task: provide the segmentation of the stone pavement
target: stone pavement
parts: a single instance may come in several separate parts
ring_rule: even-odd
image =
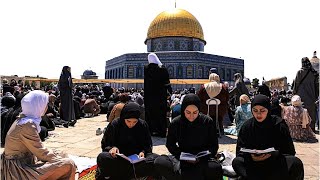
[[[103,135],[96,135],[96,129],[99,128],[103,129],[107,124],[105,114],[100,115],[92,118],[86,118],[78,120],[77,124],[73,127],[66,128],[60,127],[62,128],[57,127],[55,130],[50,132],[50,137],[43,143],[46,147],[63,151],[69,154],[81,156],[96,158],[101,151],[100,144]],[[296,155],[304,162],[305,178],[307,180],[320,180],[319,171],[319,143],[295,143]],[[219,151],[228,150],[235,153],[236,142],[237,138],[234,136],[222,136],[219,140]],[[168,154],[168,150],[165,146],[165,138],[153,137],[153,152],[159,154]],[[1,153],[3,152],[3,148],[1,148]],[[317,135],[318,140],[320,135]]]

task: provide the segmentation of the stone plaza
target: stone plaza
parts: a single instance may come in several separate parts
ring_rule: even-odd
[[[75,127],[63,128],[57,127],[55,130],[50,132],[50,136],[44,143],[45,146],[52,149],[57,149],[57,150],[66,152],[67,154],[92,158],[96,158],[101,151],[101,140],[104,135],[96,135],[96,130],[99,128],[103,129],[107,125],[106,116],[105,114],[99,114],[101,115],[91,118],[87,118],[79,119]],[[320,179],[319,172],[319,143],[305,143],[295,142],[296,155],[303,161],[306,180],[316,180]],[[219,148],[218,152],[225,150],[235,153],[236,144],[237,138],[233,136],[226,135],[219,138]],[[165,145],[166,139],[164,138],[153,137],[153,152],[159,154],[167,154],[169,153]],[[320,135],[316,135],[318,140]],[[3,148],[1,148],[1,153],[3,152]]]

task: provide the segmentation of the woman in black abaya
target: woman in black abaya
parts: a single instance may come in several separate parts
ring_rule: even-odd
[[[134,178],[148,176],[156,176],[154,168],[154,160],[159,156],[153,153],[152,152],[152,141],[147,123],[139,118],[141,113],[140,111],[140,107],[137,103],[129,102],[123,108],[119,117],[108,124],[106,131],[101,142],[101,147],[103,152],[100,153],[97,158],[98,172],[96,175],[96,180],[101,180],[107,177],[114,180],[128,180]],[[120,153],[129,156],[134,154],[139,155],[140,158],[145,158],[143,161],[133,164],[126,160],[124,160],[115,154]]]
[[[214,159],[217,153],[219,146],[215,120],[210,117],[199,112],[201,100],[196,94],[187,94],[184,98],[181,107],[181,115],[173,119],[169,126],[166,147],[172,155],[162,155],[155,160],[155,165],[157,172],[168,180],[222,180],[222,166]],[[182,160],[179,159],[182,152],[194,154],[207,150],[212,154],[201,158],[194,162]]]
[[[60,109],[60,118],[63,120],[68,121],[70,125],[74,125],[75,121],[76,121],[75,116],[73,100],[73,96],[72,91],[73,86],[71,74],[71,68],[68,66],[64,66],[62,70],[58,84],[58,86],[60,93],[60,98],[61,102]],[[68,124],[64,126],[68,128]]]
[[[242,179],[257,180],[255,179],[264,180],[280,180],[284,179],[289,180],[302,180],[304,176],[303,164],[299,158],[295,157],[295,149],[289,131],[289,129],[285,121],[279,117],[270,114],[271,105],[270,100],[267,96],[259,94],[260,95],[255,96],[251,104],[251,106],[253,117],[245,122],[242,126],[238,135],[236,151],[237,157],[233,160],[232,165],[236,173],[241,176]],[[258,155],[248,153],[244,153],[239,150],[242,148],[262,150],[273,147],[276,151],[274,152]]]

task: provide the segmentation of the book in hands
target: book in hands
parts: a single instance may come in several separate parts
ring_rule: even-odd
[[[128,161],[133,164],[143,161],[145,158],[143,157],[139,157],[139,155],[135,154],[128,156],[127,156],[123,154],[118,153],[115,155],[118,155],[116,156],[124,159]]]
[[[200,158],[211,154],[211,152],[207,150],[206,151],[202,151],[195,155],[194,154],[182,152],[180,156],[180,160],[190,161],[194,161],[194,162],[198,160]]]
[[[240,152],[243,152],[253,154],[259,154],[257,155],[261,154],[265,154],[277,151],[273,148],[275,147],[270,147],[272,148],[268,148],[263,150],[251,149],[242,148],[241,147]]]

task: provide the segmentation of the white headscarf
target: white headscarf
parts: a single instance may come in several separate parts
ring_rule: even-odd
[[[22,125],[27,123],[30,122],[36,124],[37,129],[38,133],[39,133],[41,129],[40,127],[41,117],[48,103],[49,96],[48,95],[48,94],[42,91],[38,90],[35,90],[30,92],[22,98],[21,102],[22,112],[21,114],[25,116],[19,120],[18,125]]]
[[[152,63],[158,64],[158,66],[162,66],[162,63],[161,62],[155,53],[150,53],[148,56],[148,60],[149,64]]]
[[[204,88],[205,87],[207,94],[208,94],[210,98],[214,98],[215,97],[220,93],[222,88],[222,84],[220,83],[220,79],[219,75],[218,75],[215,73],[211,73],[209,76],[209,81],[211,82],[204,84]]]

